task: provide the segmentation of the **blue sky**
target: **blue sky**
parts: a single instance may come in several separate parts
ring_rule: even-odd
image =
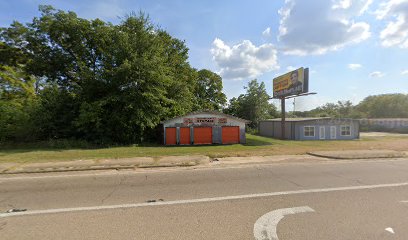
[[[339,100],[351,100],[356,104],[368,95],[387,93],[408,93],[408,0],[268,0],[246,1],[184,0],[139,1],[121,0],[54,1],[16,0],[11,1],[1,0],[0,5],[0,26],[6,27],[14,20],[29,22],[34,16],[38,16],[38,4],[49,4],[59,9],[75,11],[80,17],[91,19],[98,18],[114,23],[120,22],[119,17],[131,12],[142,10],[148,14],[153,22],[177,38],[185,40],[188,47],[191,65],[198,69],[206,68],[218,73],[223,77],[224,91],[229,99],[245,92],[243,88],[251,79],[255,78],[266,83],[268,93],[272,95],[272,79],[295,68],[307,66],[310,70],[310,91],[317,92],[315,96],[301,97],[296,100],[296,110],[307,110],[328,102],[335,102]],[[289,107],[292,101],[288,100]]]

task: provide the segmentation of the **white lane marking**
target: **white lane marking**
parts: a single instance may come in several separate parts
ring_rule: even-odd
[[[246,199],[267,197],[287,195],[303,194],[312,193],[319,193],[339,191],[358,190],[372,189],[394,187],[408,186],[408,182],[404,182],[400,183],[385,184],[371,185],[365,185],[355,186],[341,187],[329,188],[311,189],[299,190],[287,191],[253,194],[230,196],[218,197],[206,198],[183,200],[168,201],[148,203],[120,204],[122,205],[107,205],[86,207],[64,208],[57,209],[39,210],[28,211],[24,212],[8,213],[0,213],[0,218],[15,216],[30,215],[71,212],[88,211],[96,210],[115,209],[132,208],[153,206],[174,205],[185,204],[200,203],[220,201],[233,200]]]
[[[277,233],[277,226],[280,220],[284,218],[285,215],[295,214],[299,213],[308,212],[314,212],[314,210],[308,206],[303,206],[301,207],[287,208],[275,210],[267,213],[262,216],[255,222],[254,227],[254,236],[256,240],[279,240]]]
[[[394,230],[392,229],[394,228],[389,227],[384,230],[391,233],[394,234],[395,234]]]

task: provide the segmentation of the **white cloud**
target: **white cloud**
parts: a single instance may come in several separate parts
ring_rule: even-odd
[[[348,64],[348,68],[352,70],[355,70],[362,67],[362,65],[360,64],[356,64],[350,63],[352,64]]]
[[[355,22],[354,18],[365,12],[368,8],[372,0],[356,0],[352,1],[346,0],[335,1],[319,0],[312,1],[296,0],[286,0],[283,8],[278,11],[281,17],[280,22],[278,40],[284,44],[285,48],[285,53],[298,55],[317,54],[323,54],[329,51],[337,50],[349,45],[358,43],[365,40],[371,36],[369,23],[363,22]]]
[[[408,75],[408,70],[405,70],[401,72],[401,75]]]
[[[408,0],[390,0],[380,5],[380,8],[376,11],[377,19],[383,20],[390,19],[387,24],[385,28],[380,33],[381,44],[385,47],[397,46],[401,48],[408,48]]]
[[[335,4],[332,7],[332,9],[339,9],[337,8],[344,9],[348,9],[351,5],[352,1],[351,3],[351,0],[341,0],[333,3]]]
[[[308,111],[320,106],[321,106],[329,102],[334,102],[334,100],[330,98],[325,96],[311,95],[310,96],[302,97],[297,97],[295,101],[296,105],[295,106],[295,110],[298,111]],[[293,110],[293,107],[288,106],[289,105],[290,102],[293,102],[293,100],[285,104],[289,107],[288,108],[288,110]],[[291,105],[293,106],[294,105],[290,104]]]
[[[294,67],[295,66],[287,66],[287,68],[285,68],[289,71],[292,71],[298,68]]]
[[[369,76],[373,78],[380,78],[384,76],[385,76],[385,74],[379,71],[375,71],[369,74]]]
[[[213,46],[211,52],[214,60],[220,69],[219,73],[223,78],[228,79],[240,80],[243,79],[254,78],[266,72],[279,69],[277,61],[277,51],[272,44],[263,44],[259,46],[255,46],[251,41],[245,40],[238,44],[231,46],[227,45],[220,39],[216,38],[213,42]]]
[[[268,28],[267,28],[262,32],[262,36],[266,37],[270,37],[271,35],[271,30],[269,26]]]

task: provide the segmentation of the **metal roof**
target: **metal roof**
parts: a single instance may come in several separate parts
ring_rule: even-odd
[[[199,111],[191,112],[187,114],[173,118],[160,122],[163,124],[176,119],[185,117],[189,115],[206,114],[210,114],[217,115],[228,118],[235,119],[235,120],[243,122],[247,124],[251,122],[251,121],[233,116],[234,115],[229,115],[218,111],[210,110],[202,110],[204,111]]]
[[[323,117],[316,117],[312,118],[285,118],[285,121],[288,122],[303,122],[308,121],[325,120],[353,120],[357,121],[359,120],[351,119],[343,119],[339,118]],[[261,120],[262,123],[262,121],[271,122],[280,122],[281,120],[281,118],[274,118],[276,119],[271,119]]]

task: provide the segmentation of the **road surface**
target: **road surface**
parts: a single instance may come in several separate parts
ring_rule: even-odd
[[[219,167],[192,169],[90,172],[60,174],[24,175],[0,175],[0,239],[204,239],[389,239],[408,239],[408,159],[403,160],[366,161],[333,161],[325,163],[310,163],[255,165],[248,165],[237,167]],[[27,211],[5,213],[11,209]]]

